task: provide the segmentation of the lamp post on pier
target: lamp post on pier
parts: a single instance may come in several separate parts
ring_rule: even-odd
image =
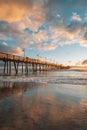
[[[37,54],[37,57],[39,61],[39,54]]]
[[[25,58],[25,48],[23,48],[24,56]]]
[[[45,56],[45,63],[47,59]]]

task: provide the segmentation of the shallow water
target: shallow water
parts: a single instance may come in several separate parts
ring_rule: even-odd
[[[25,130],[87,130],[87,72],[81,71],[60,71],[56,72],[49,72],[49,73],[30,76],[27,77],[25,76],[0,77],[0,130],[20,130],[18,129]]]

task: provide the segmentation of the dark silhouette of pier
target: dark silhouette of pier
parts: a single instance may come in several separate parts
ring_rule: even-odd
[[[61,65],[55,63],[43,61],[38,59],[34,59],[29,57],[24,57],[15,55],[2,52],[0,52],[0,61],[4,61],[2,62],[4,63],[2,67],[3,71],[3,75],[11,75],[13,66],[14,68],[16,76],[17,75],[19,71],[20,68],[21,70],[22,75],[23,73],[28,74],[30,70],[35,72],[36,71],[46,71],[57,70],[65,68],[69,69],[68,68],[67,66],[65,67]]]

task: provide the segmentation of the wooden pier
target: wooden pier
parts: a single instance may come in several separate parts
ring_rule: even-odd
[[[2,67],[3,69],[3,75],[11,75],[12,73],[12,69],[14,66],[15,74],[16,76],[19,72],[19,69],[21,69],[21,74],[25,74],[23,73],[27,74],[31,71],[42,71],[59,70],[61,66],[57,64],[49,62],[38,60],[40,59],[35,59],[28,57],[24,57],[15,55],[9,54],[2,52],[0,52],[0,61],[2,61],[4,63]]]

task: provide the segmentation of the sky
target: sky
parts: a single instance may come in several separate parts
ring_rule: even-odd
[[[87,63],[87,0],[0,0],[0,47],[0,51],[14,54],[24,56],[24,50],[25,52],[25,56],[31,57],[34,58],[39,58],[39,59],[57,63],[61,64],[78,65],[86,65]]]

